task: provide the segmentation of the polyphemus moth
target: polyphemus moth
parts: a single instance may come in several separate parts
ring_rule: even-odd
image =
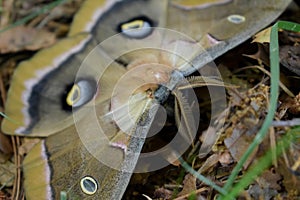
[[[192,73],[222,54],[245,40],[271,22],[287,7],[290,1],[284,0],[253,1],[239,0],[206,0],[201,1],[187,0],[159,0],[104,0],[100,1],[86,0],[74,19],[68,37],[49,48],[40,51],[31,59],[20,64],[14,74],[5,107],[5,112],[13,121],[4,118],[1,129],[8,134],[32,137],[46,137],[31,150],[23,162],[24,180],[26,199],[59,199],[62,194],[66,194],[67,199],[121,199],[135,166],[146,136],[160,104],[177,85],[182,83],[184,77]]]

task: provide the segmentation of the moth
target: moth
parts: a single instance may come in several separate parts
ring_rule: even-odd
[[[2,124],[2,130],[7,134],[31,137],[46,137],[31,150],[23,162],[24,182],[26,199],[58,199],[64,194],[69,199],[121,199],[136,165],[142,147],[153,120],[162,103],[172,92],[180,102],[192,96],[185,97],[175,88],[189,84],[184,78],[248,38],[278,17],[291,1],[281,0],[257,1],[233,0],[200,1],[184,0],[106,0],[100,1],[86,0],[75,17],[67,37],[51,47],[40,51],[31,59],[20,64],[13,77],[4,111],[15,122],[5,119]],[[196,124],[191,125],[185,116],[183,128],[191,133],[195,132]],[[184,109],[181,114],[188,116]]]

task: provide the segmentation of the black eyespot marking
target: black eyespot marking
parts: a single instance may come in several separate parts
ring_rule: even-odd
[[[98,189],[98,185],[97,181],[92,177],[90,176],[87,176],[83,177],[80,181],[80,186],[82,191],[86,194],[91,195],[95,194]]]
[[[117,27],[117,31],[121,33],[125,36],[129,38],[138,39],[142,39],[148,36],[152,33],[153,21],[148,18],[149,17],[144,16],[140,16],[140,17],[133,18],[118,25],[120,26]]]
[[[90,101],[94,96],[96,94],[97,88],[97,84],[95,80],[91,79],[81,79],[72,84],[67,86],[65,92],[62,97],[62,101],[63,109],[69,111],[75,108],[78,108]]]

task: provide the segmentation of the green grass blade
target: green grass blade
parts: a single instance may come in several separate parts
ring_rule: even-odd
[[[67,200],[67,193],[65,191],[61,191],[60,194],[60,200]]]
[[[278,24],[278,28],[281,29],[289,31],[298,32],[300,32],[300,25],[296,23],[285,21],[278,21],[277,24]]]
[[[57,6],[69,0],[58,0],[46,5],[39,10],[33,13],[10,25],[6,27],[1,30],[0,29],[0,33],[1,33],[17,26],[25,24],[25,23],[39,15],[47,12]]]
[[[234,182],[237,175],[241,169],[245,161],[246,161],[253,151],[260,143],[268,132],[269,127],[270,127],[273,120],[277,105],[278,100],[279,86],[279,55],[278,34],[278,30],[281,29],[292,31],[300,32],[300,25],[295,23],[282,21],[278,21],[272,28],[271,32],[270,53],[271,77],[271,91],[270,104],[269,111],[265,120],[262,127],[249,147],[236,166],[233,170],[227,182],[224,187],[224,191],[231,191],[228,195],[219,197],[219,199],[232,199],[245,187],[252,182],[247,180],[249,176],[242,178],[238,184],[238,187],[232,189],[233,182]],[[257,175],[268,166],[263,162],[260,167],[264,167],[260,169],[255,168],[252,172],[248,172],[253,176]]]
[[[280,156],[286,148],[290,146],[290,143],[298,137],[299,137],[300,131],[300,127],[299,127],[292,129],[286,133],[286,135],[280,140],[276,146],[275,150],[271,149],[261,158],[259,160],[256,165],[243,175],[242,179],[236,184],[230,192],[224,199],[233,199],[242,191],[255,180],[256,177],[260,174],[268,167],[272,164],[272,155],[274,151],[276,152],[276,156]]]
[[[0,112],[0,116],[1,116],[6,119],[15,124],[22,124],[18,122],[9,117],[5,114],[2,112]]]
[[[211,187],[220,193],[224,195],[226,195],[226,191],[217,185],[213,182],[202,175],[196,171],[191,167],[190,167],[188,163],[186,163],[180,156],[178,159],[180,162],[183,168],[188,172],[204,183]]]

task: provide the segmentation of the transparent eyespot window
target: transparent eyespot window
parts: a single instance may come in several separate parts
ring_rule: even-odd
[[[74,84],[71,89],[68,93],[66,100],[67,105],[71,106],[74,108],[79,107],[85,104],[91,100],[94,96],[96,92],[96,85],[95,81],[92,81],[87,79],[83,79]]]
[[[119,29],[120,32],[127,37],[130,38],[140,39],[146,37],[151,34],[152,30],[152,22],[146,18],[144,17],[142,18],[137,18],[127,22],[120,24]]]
[[[91,195],[95,194],[98,189],[98,185],[96,180],[92,177],[91,176],[87,176],[83,178],[82,178],[80,182],[80,186],[82,190],[85,194]]]
[[[244,16],[235,14],[236,15],[231,15],[227,17],[227,20],[232,23],[236,24],[240,24],[246,21],[246,18]]]

